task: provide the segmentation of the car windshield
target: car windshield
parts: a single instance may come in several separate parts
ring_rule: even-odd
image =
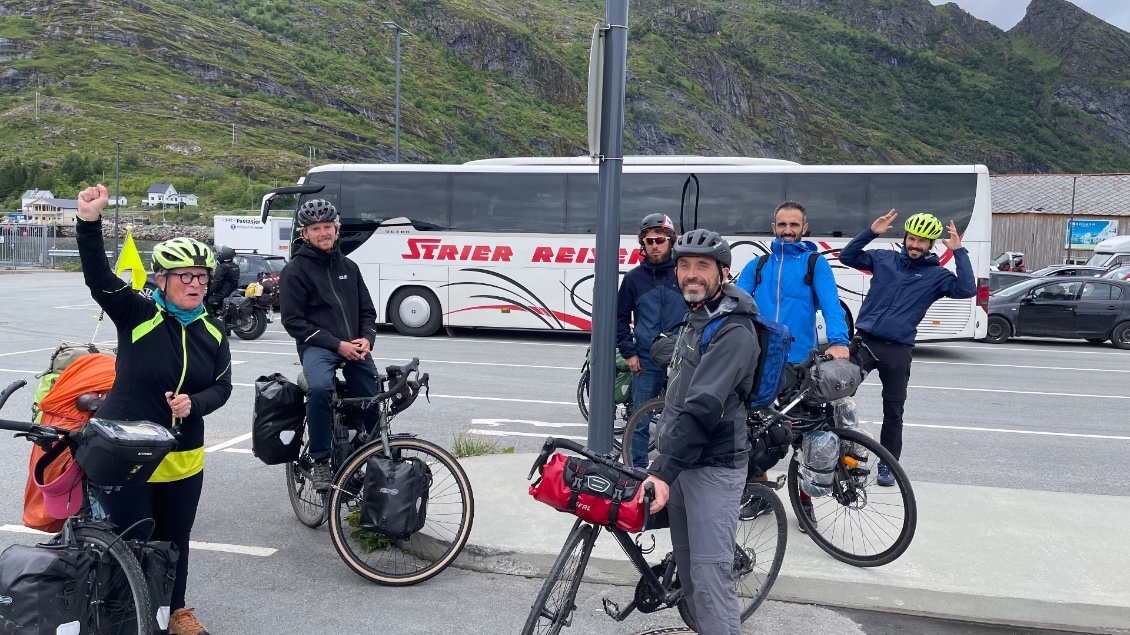
[[[1096,253],[1084,264],[1090,266],[1102,266],[1110,259],[1111,255],[1108,253],[1104,254]]]
[[[1046,283],[1046,280],[1035,279],[1033,280],[1027,280],[1005,287],[1000,288],[994,291],[990,292],[990,296],[1010,296],[1017,293],[1026,292],[1042,283]]]
[[[1126,276],[1130,275],[1130,266],[1125,266],[1113,270],[1107,273],[1102,276],[1103,278],[1119,280],[1123,279]]]
[[[270,259],[266,259],[265,263],[268,269],[272,274],[277,275],[281,274],[282,271],[286,264],[286,260],[282,258],[272,258]]]

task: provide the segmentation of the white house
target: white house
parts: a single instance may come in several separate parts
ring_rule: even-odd
[[[108,206],[114,206],[115,204],[119,205],[123,207],[127,205],[127,198],[124,196],[117,196],[119,197],[110,196],[108,199]]]
[[[45,190],[32,189],[24,192],[21,197],[21,208],[25,208],[33,201],[41,199],[53,199],[54,195],[51,191]]]
[[[196,194],[179,194],[175,197],[177,198],[177,202],[186,206],[198,206],[198,202]]]
[[[158,183],[150,186],[147,191],[147,196],[143,204],[146,205],[174,205],[178,202],[176,198],[178,194],[172,184]]]
[[[77,215],[78,203],[77,199],[40,198],[30,201],[21,209],[26,216],[28,222],[46,225],[57,225],[74,226],[77,221]]]

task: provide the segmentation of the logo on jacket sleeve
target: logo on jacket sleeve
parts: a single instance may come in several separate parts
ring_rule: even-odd
[[[344,274],[339,276],[339,280],[344,280],[348,279],[348,275],[346,274]]]

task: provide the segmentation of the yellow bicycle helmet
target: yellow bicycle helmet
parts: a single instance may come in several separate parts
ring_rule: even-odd
[[[906,220],[904,227],[906,232],[932,240],[934,240],[941,236],[943,230],[943,226],[939,220],[931,214],[923,213],[919,213],[911,216]]]
[[[195,239],[188,237],[178,237],[159,243],[153,248],[152,257],[152,271],[168,270],[186,267],[204,267],[210,270],[215,270],[216,262],[213,251],[205,244]]]

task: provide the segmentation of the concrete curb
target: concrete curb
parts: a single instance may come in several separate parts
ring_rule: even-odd
[[[1079,495],[931,483],[914,483],[920,518],[914,543],[902,558],[884,567],[861,569],[835,561],[796,529],[792,514],[784,566],[770,594],[771,599],[1017,626],[1097,633],[1130,634],[1130,545],[1124,539],[1122,527],[1130,526],[1130,498]],[[535,455],[502,455],[461,460],[473,484],[478,509],[470,541],[454,566],[477,571],[543,578],[553,563],[575,519],[531,500],[527,494],[525,476]],[[640,577],[611,537],[597,541],[585,574],[588,582],[634,586]],[[665,532],[656,532],[657,546],[649,561],[656,561],[670,549]]]

